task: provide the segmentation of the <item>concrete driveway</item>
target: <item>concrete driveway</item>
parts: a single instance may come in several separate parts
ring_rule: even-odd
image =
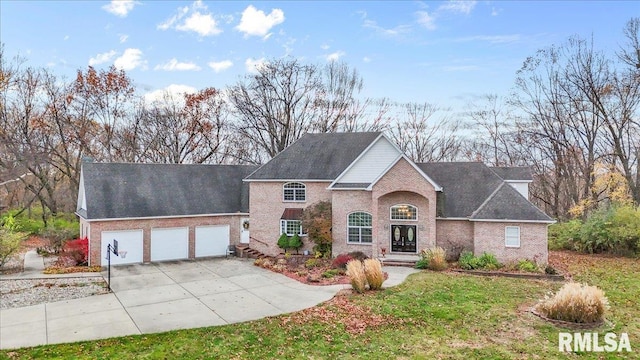
[[[254,266],[251,260],[233,258],[168,262],[112,267],[111,282],[113,293],[72,300],[56,302],[0,311],[0,348],[3,349],[108,338],[129,335],[162,332],[171,330],[212,326],[242,322],[296,311],[314,306],[331,298],[341,289],[351,285],[313,286],[302,284],[285,276]],[[403,281],[414,270],[403,268],[384,268],[390,275],[384,286],[392,286]]]

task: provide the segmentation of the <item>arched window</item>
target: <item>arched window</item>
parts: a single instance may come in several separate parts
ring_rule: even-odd
[[[417,220],[417,208],[414,206],[406,204],[398,204],[400,205],[395,205],[391,207],[391,220]]]
[[[283,200],[293,202],[302,202],[306,201],[306,188],[305,184],[296,182],[292,182],[284,184],[283,189]]]
[[[372,218],[371,214],[364,212],[355,212],[348,215],[348,243],[372,243]]]

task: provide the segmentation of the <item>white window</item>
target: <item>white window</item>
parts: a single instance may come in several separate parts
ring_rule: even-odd
[[[302,183],[295,182],[289,183],[284,184],[283,189],[283,200],[291,202],[304,202],[306,199],[306,186]]]
[[[372,243],[372,218],[371,214],[364,212],[355,212],[348,215],[348,243]]]
[[[302,230],[301,221],[299,220],[280,220],[280,227],[281,229],[280,234],[284,233],[288,236],[292,236],[295,234],[297,234],[301,236],[305,235]]]
[[[520,246],[520,227],[518,226],[506,226],[505,229],[505,246],[508,247],[515,247],[519,248]]]
[[[406,204],[402,204],[398,205],[391,206],[391,220],[417,220],[417,208],[414,206]]]

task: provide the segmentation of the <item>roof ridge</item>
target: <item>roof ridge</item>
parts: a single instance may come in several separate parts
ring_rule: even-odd
[[[506,183],[503,179],[500,178],[502,181],[497,187],[481,204],[468,218],[472,218],[476,215],[475,214],[479,213],[482,209],[498,192]]]

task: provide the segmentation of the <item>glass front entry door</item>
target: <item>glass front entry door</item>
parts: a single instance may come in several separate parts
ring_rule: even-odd
[[[416,231],[417,229],[416,225],[391,225],[391,252],[403,252],[416,253],[417,235]]]

